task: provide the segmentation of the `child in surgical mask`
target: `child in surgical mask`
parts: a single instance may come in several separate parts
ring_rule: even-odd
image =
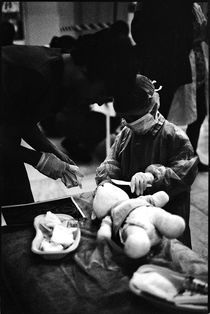
[[[163,209],[183,217],[186,223],[186,228],[179,240],[189,247],[191,247],[191,241],[189,225],[190,205],[190,192],[191,186],[197,174],[197,170],[198,158],[194,156],[194,152],[188,137],[184,131],[166,120],[158,111],[161,101],[152,81],[144,76],[137,74],[134,86],[126,95],[123,92],[114,98],[114,108],[118,116],[122,118],[122,124],[124,126],[116,138],[112,146],[109,154],[101,165],[96,169],[96,183],[98,184],[107,179],[118,179],[130,182],[130,197],[151,194],[161,190],[165,191],[169,196],[169,202]]]

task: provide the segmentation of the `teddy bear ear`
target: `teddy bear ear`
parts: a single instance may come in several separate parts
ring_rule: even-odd
[[[163,191],[161,191],[154,193],[152,196],[153,204],[157,207],[161,207],[165,206],[168,202],[169,201],[169,197],[167,193]]]

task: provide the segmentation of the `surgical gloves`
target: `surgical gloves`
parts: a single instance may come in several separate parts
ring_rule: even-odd
[[[51,153],[47,153],[43,152],[41,157],[36,167],[37,170],[43,174],[53,179],[57,179],[60,178],[61,180],[66,186],[68,188],[79,185],[81,188],[81,179],[83,176],[79,170],[80,169],[76,166],[70,164],[61,160],[53,154]]]

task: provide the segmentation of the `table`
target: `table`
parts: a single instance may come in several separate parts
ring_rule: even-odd
[[[168,267],[194,275],[202,279],[207,279],[207,265],[199,256],[176,240],[164,241],[162,245],[151,254],[139,260],[131,260],[122,253],[114,243],[106,243],[99,245],[96,240],[96,235],[99,225],[98,221],[91,221],[91,216],[93,193],[87,192],[73,197],[87,217],[83,219],[73,206],[71,198],[65,198],[47,202],[42,202],[3,208],[2,210],[8,225],[1,228],[1,235],[2,261],[1,266],[2,282],[1,286],[2,292],[2,314],[109,314],[159,314],[168,313],[167,309],[160,308],[133,294],[129,289],[129,280],[136,269],[143,264],[152,263]],[[44,213],[48,210],[58,213],[72,214],[78,219],[82,233],[81,241],[76,251],[59,260],[46,260],[31,252],[31,243],[35,235],[35,230],[33,226],[33,219],[36,215]]]

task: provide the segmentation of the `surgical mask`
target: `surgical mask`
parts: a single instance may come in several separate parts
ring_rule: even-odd
[[[127,123],[125,119],[123,122],[123,124],[130,128],[133,132],[139,135],[143,135],[147,133],[156,123],[156,120],[151,113],[147,113],[147,114],[140,118],[130,123]]]

